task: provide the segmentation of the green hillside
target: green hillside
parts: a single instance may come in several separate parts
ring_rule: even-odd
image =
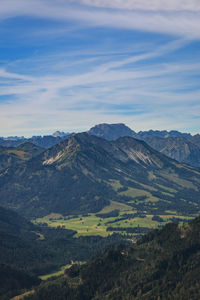
[[[76,300],[101,300],[105,299],[114,300],[126,300],[130,299],[141,300],[156,300],[160,299],[187,300],[196,300],[200,298],[200,241],[199,237],[200,229],[200,218],[197,219],[188,224],[181,227],[174,223],[168,224],[161,230],[156,230],[146,235],[135,245],[126,247],[120,246],[103,253],[97,258],[83,266],[75,265],[65,271],[65,276],[53,281],[44,283],[37,288],[34,294],[26,298],[28,300],[41,300],[50,299],[63,300],[67,299]]]

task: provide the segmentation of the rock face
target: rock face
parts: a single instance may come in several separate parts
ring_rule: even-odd
[[[61,213],[65,215],[95,212],[100,210],[112,200],[125,203],[140,211],[145,211],[152,215],[155,211],[163,213],[167,210],[174,210],[187,215],[200,212],[200,201],[199,197],[200,187],[200,173],[195,169],[180,164],[148,146],[145,142],[129,137],[122,137],[114,141],[109,141],[84,133],[73,135],[70,139],[65,140],[28,161],[20,165],[11,167],[0,173],[0,205],[16,209],[23,214],[29,217],[43,216],[53,212]]]
[[[53,133],[52,136],[55,137],[64,137],[69,135],[71,134],[59,131],[57,131]]]
[[[191,142],[196,145],[200,148],[200,134],[195,134],[197,135],[192,136],[190,139]]]
[[[192,137],[190,133],[184,133],[177,131],[174,130],[170,131],[162,130],[164,131],[154,130],[151,130],[147,131],[141,131],[137,133],[137,137],[143,139],[154,136],[154,137],[163,138],[173,138],[177,137],[190,138]]]
[[[142,131],[136,133],[124,124],[99,124],[89,130],[88,133],[106,139],[110,141],[115,140],[120,137],[127,136],[133,137],[144,141],[156,150],[181,163],[185,163],[196,167],[200,167],[200,135],[193,136],[188,133],[183,133],[176,131],[171,131],[169,132],[165,130],[161,131],[156,130]]]
[[[124,124],[121,123],[117,124],[108,124],[104,123],[95,126],[91,128],[88,132],[89,135],[94,135],[105,139],[110,141],[115,140],[120,137],[127,136],[133,137],[137,137],[136,133]]]
[[[145,142],[151,146],[151,147],[160,152],[166,155],[171,158],[175,159],[179,162],[188,164],[192,166],[200,167],[200,147],[194,143],[192,142],[192,138],[188,139],[182,137],[166,138],[161,138],[153,136],[149,136],[144,138]]]

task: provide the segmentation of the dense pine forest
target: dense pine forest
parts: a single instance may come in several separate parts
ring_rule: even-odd
[[[141,300],[165,300],[169,299],[180,300],[196,300],[200,298],[200,217],[190,223],[180,226],[175,223],[167,224],[163,229],[150,232],[138,241],[137,245],[127,246],[117,246],[103,253],[97,258],[85,265],[73,265],[70,269],[66,270],[65,275],[55,280],[42,283],[36,290],[34,294],[24,299],[29,300],[62,300],[66,299],[81,300],[100,300],[104,299],[115,300],[126,300],[130,299]]]
[[[74,238],[75,231],[60,228],[49,228],[46,226],[37,226],[33,224],[9,209],[0,208],[0,299],[10,299],[10,297],[20,293],[20,290],[31,287],[40,283],[39,275],[47,274],[58,269],[62,266],[71,263],[71,261],[86,261],[90,258],[97,252],[104,248],[116,243],[120,243],[123,239],[123,237],[117,234],[112,235],[106,238],[96,236]]]

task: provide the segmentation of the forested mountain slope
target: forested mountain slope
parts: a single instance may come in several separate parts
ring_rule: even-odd
[[[192,167],[182,165],[162,154],[154,150],[144,142],[130,137],[122,137],[115,141],[109,141],[84,133],[73,136],[21,165],[12,167],[0,173],[0,204],[14,209],[29,217],[44,216],[53,212],[61,213],[65,215],[93,212],[98,212],[112,200],[122,202],[132,206],[134,210],[156,214],[170,209],[186,215],[197,214],[200,209],[200,172]]]
[[[59,269],[63,265],[69,264],[73,261],[86,261],[98,251],[109,245],[118,243],[124,239],[116,234],[107,238],[98,237],[86,237],[74,238],[75,231],[67,230],[60,227],[56,228],[49,228],[46,226],[41,227],[35,225],[11,210],[0,207],[0,299],[10,299],[10,296],[15,295],[20,292],[21,289],[28,288],[40,282],[38,275],[47,274]]]
[[[190,223],[181,227],[172,223],[167,225],[161,230],[155,230],[147,235],[134,246],[126,247],[122,246],[108,251],[86,265],[82,266],[75,265],[66,271],[65,277],[41,285],[32,296],[28,297],[27,300],[47,300],[45,299],[68,300],[126,300],[130,299],[139,300],[156,300],[160,299],[164,300],[195,300],[200,299],[200,218],[198,218]]]
[[[15,147],[4,147],[0,146],[0,171],[10,167],[15,166],[34,157],[38,155],[44,151],[42,148],[30,143],[25,143],[13,148]]]

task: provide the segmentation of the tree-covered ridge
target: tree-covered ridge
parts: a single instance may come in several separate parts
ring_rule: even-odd
[[[34,286],[39,285],[41,281],[38,277],[34,275],[30,275],[29,272],[25,271],[9,265],[4,264],[0,264],[0,299],[3,300],[7,300],[20,293],[20,291],[24,290],[25,289],[30,289]]]
[[[64,229],[60,227],[56,228],[52,228],[36,226],[17,214],[16,212],[0,207],[0,292],[0,299],[10,299],[10,295],[16,295],[19,289],[30,288],[34,285],[39,283],[38,275],[47,274],[59,269],[63,265],[69,264],[73,261],[86,261],[98,251],[106,246],[120,242],[122,237],[115,235],[106,238],[98,237],[86,237],[74,238],[75,231]]]
[[[130,137],[124,137],[112,142],[107,141],[97,137],[82,133],[62,142],[34,158],[19,166],[14,166],[1,173],[0,180],[0,201],[1,205],[10,207],[29,217],[38,217],[47,215],[53,212],[65,215],[80,214],[98,212],[104,207],[109,204],[111,200],[121,202],[132,206],[134,210],[155,215],[171,210],[183,215],[192,215],[200,212],[200,200],[199,196],[200,186],[200,172],[194,168],[182,165],[154,150],[144,142]]]
[[[20,164],[40,154],[44,151],[44,149],[33,144],[28,142],[23,144],[22,144],[14,148],[15,147],[4,147],[0,146],[0,171],[2,171],[10,167],[19,165]]]
[[[32,296],[26,299],[33,300],[53,299],[60,300],[70,299],[73,300],[98,300],[102,299],[117,300],[126,300],[130,299],[141,300],[156,300],[160,299],[165,300],[171,299],[178,300],[196,300],[200,298],[200,217],[192,222],[181,227],[174,223],[166,225],[162,230],[156,230],[148,234],[134,246],[125,247],[121,246],[110,250],[104,253],[99,257],[86,265],[82,266],[75,265],[66,271],[65,277],[41,285]]]

